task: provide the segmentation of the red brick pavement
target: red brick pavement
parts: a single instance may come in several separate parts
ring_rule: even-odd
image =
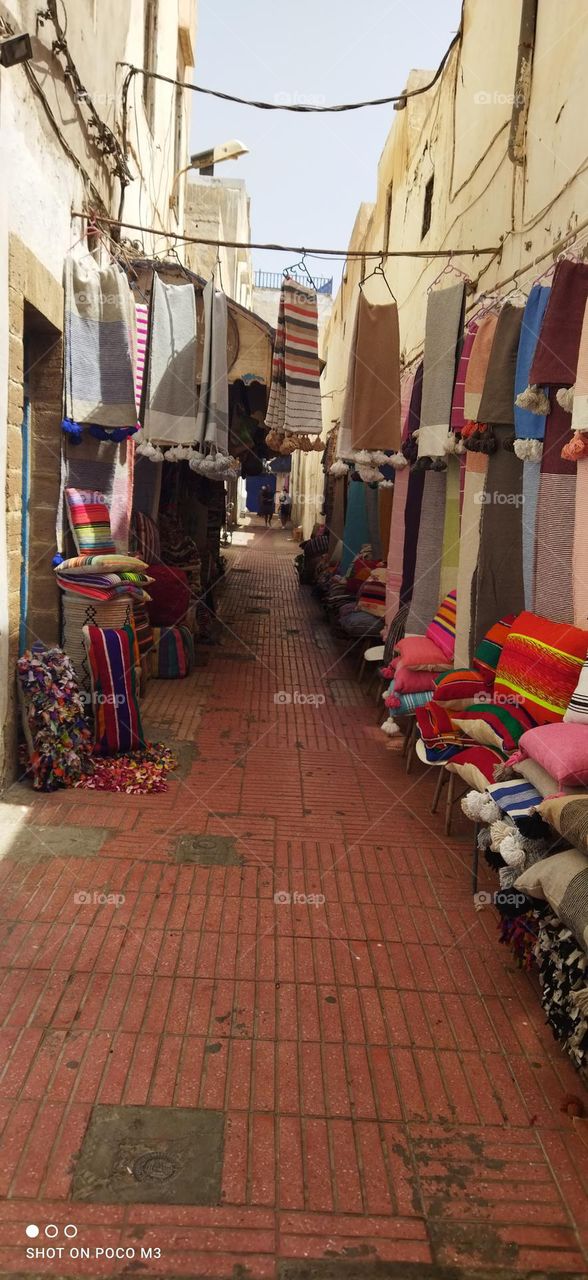
[[[223,643],[188,681],[150,684],[146,712],[170,739],[196,742],[197,752],[186,776],[163,795],[141,798],[70,792],[37,798],[20,790],[38,862],[5,858],[0,867],[2,885],[0,1147],[0,1272],[112,1276],[133,1265],[102,1256],[92,1261],[25,1259],[27,1222],[42,1226],[36,1245],[49,1246],[43,1228],[75,1224],[79,1243],[94,1248],[160,1248],[162,1257],[140,1264],[147,1274],[229,1277],[240,1264],[251,1278],[272,1276],[283,1259],[339,1259],[342,1276],[355,1260],[458,1266],[469,1276],[482,1267],[584,1274],[588,1229],[588,1121],[573,1121],[560,1110],[564,1094],[584,1091],[545,1027],[535,985],[498,943],[494,911],[473,912],[468,867],[472,829],[465,822],[449,841],[429,813],[433,782],[420,771],[406,778],[401,760],[374,728],[375,716],[307,590],[298,588],[286,535],[274,530],[231,554],[232,569],[222,601]],[[222,1200],[217,1208],[79,1204],[70,1200],[75,1161],[95,1102],[223,1109],[226,1116]],[[192,833],[234,836],[243,865],[211,868],[176,864],[171,852],[179,836]],[[55,857],[44,846],[37,826],[105,828],[104,844],[96,857]],[[98,890],[125,895],[120,906],[78,903],[75,892]],[[279,894],[324,895],[324,904],[273,901]],[[322,706],[294,701],[294,692],[324,696]]]

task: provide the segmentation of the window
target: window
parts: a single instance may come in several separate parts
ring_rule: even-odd
[[[391,182],[387,187],[385,214],[384,227],[384,233],[383,248],[388,249],[389,248],[392,205],[393,185]]]
[[[432,207],[434,188],[434,175],[431,175],[426,184],[425,188],[422,223],[421,240],[425,237],[430,229],[432,216]]]
[[[148,71],[156,71],[157,65],[158,0],[145,0],[144,19],[144,41],[143,64],[144,69]],[[151,76],[144,76],[143,81],[143,100],[149,128],[153,131],[155,102],[155,90],[156,82]]]

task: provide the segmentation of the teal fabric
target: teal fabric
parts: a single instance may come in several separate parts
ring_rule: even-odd
[[[355,557],[359,553],[363,546],[370,543],[370,533],[367,510],[366,497],[366,485],[361,481],[350,481],[348,489],[347,509],[343,537],[343,553],[339,573],[344,576]]]

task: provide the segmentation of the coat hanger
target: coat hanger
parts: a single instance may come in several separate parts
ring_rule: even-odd
[[[316,292],[318,292],[316,284],[309,272],[306,262],[306,252],[303,248],[302,253],[302,257],[300,261],[285,269],[282,274],[285,280],[291,275],[295,279],[293,273],[297,270],[303,271],[311,286]]]
[[[360,280],[359,285],[360,292],[363,294],[363,287],[367,280],[376,276],[380,276],[382,277],[390,295],[396,304],[397,300],[386,276],[384,266],[384,255],[382,255],[378,264],[365,276]]]
[[[429,286],[427,290],[427,294],[431,293],[437,283],[441,280],[444,275],[452,273],[463,279],[466,284],[471,286],[472,282],[469,276],[459,268],[454,265],[450,257],[448,261],[436,277]]]

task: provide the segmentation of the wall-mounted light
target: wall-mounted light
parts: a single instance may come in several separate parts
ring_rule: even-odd
[[[31,60],[33,56],[31,41],[30,36],[26,33],[21,33],[6,37],[0,40],[0,65],[6,68]]]

